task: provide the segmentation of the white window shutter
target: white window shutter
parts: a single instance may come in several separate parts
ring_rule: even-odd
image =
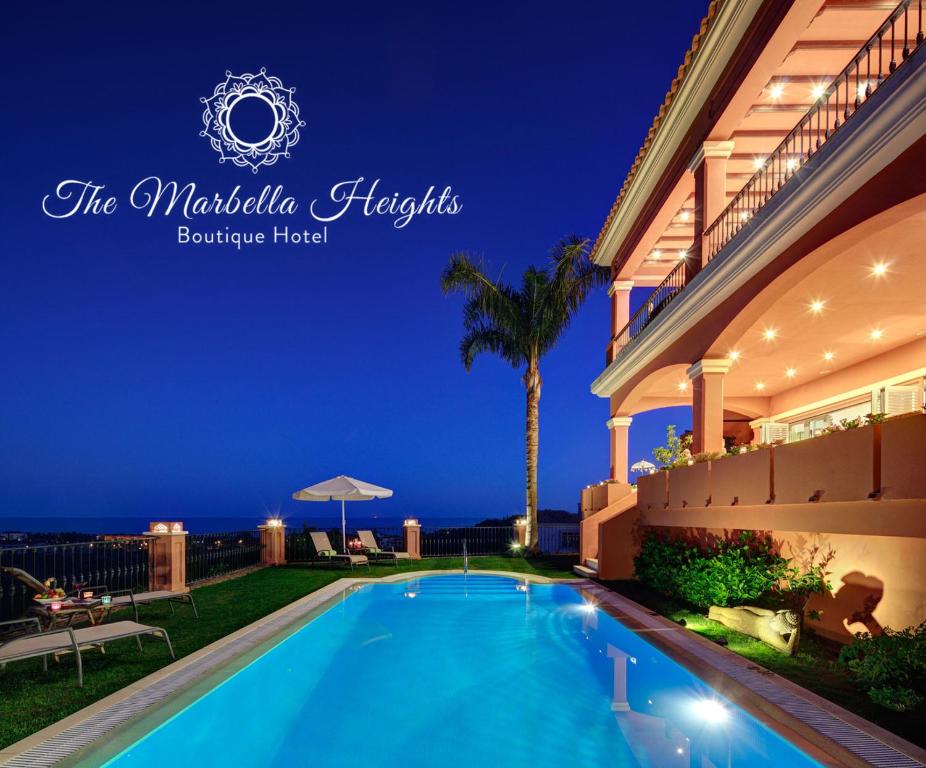
[[[760,425],[760,433],[761,437],[760,442],[768,444],[778,442],[786,442],[788,437],[789,429],[788,425],[783,423],[768,422]]]
[[[914,386],[888,386],[881,389],[881,399],[882,411],[889,416],[912,412],[917,410],[917,402],[918,388]]]

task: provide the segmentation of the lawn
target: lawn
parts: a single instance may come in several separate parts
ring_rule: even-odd
[[[922,712],[897,712],[878,706],[853,684],[835,665],[837,650],[832,646],[822,642],[809,633],[802,637],[799,652],[793,657],[782,654],[754,638],[741,634],[707,618],[696,610],[664,597],[637,581],[601,582],[609,588],[650,609],[675,621],[684,620],[687,628],[712,640],[726,638],[728,649],[841,706],[922,747],[926,747]]]
[[[144,640],[144,653],[139,653],[132,639],[109,644],[105,657],[95,652],[84,652],[84,687],[78,689],[74,661],[66,656],[58,664],[50,663],[48,673],[43,672],[40,658],[12,663],[0,673],[0,749],[5,747],[126,686],[170,663],[171,659],[163,642]],[[141,608],[141,621],[167,629],[179,659],[338,579],[349,575],[382,577],[395,574],[397,569],[390,565],[378,565],[353,571],[293,566],[259,570],[238,578],[193,589],[201,619],[195,621],[188,607],[179,607],[174,617],[165,603]],[[542,557],[533,559],[500,556],[470,558],[471,570],[505,570],[562,578],[570,577],[574,557]],[[401,567],[398,571],[462,569],[462,558],[424,559]],[[129,612],[123,612],[115,618],[132,618]]]

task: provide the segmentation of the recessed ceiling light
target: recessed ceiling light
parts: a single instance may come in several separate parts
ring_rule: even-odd
[[[681,261],[686,259],[688,254],[686,249],[680,249],[678,252],[678,260]]]
[[[777,337],[778,333],[775,328],[767,328],[763,333],[763,337],[765,341],[769,342],[774,341]]]
[[[883,339],[883,330],[878,328],[870,330],[870,336],[871,340],[876,341]]]
[[[821,84],[817,84],[812,87],[811,93],[814,100],[819,100],[824,94],[826,89],[825,85]]]
[[[766,157],[755,157],[753,161],[753,166],[756,171],[760,170],[764,165],[766,161]]]
[[[740,351],[736,350],[730,350],[729,355],[729,359],[734,362],[738,361],[741,355]]]
[[[790,367],[786,369],[785,374],[787,378],[792,379],[797,375],[797,370],[792,367]]]
[[[771,85],[769,89],[769,93],[772,99],[777,100],[782,97],[783,93],[784,86],[780,83],[776,83]]]
[[[657,260],[661,259],[662,255],[662,254],[661,250],[657,249],[655,249],[652,253],[652,257]]]
[[[766,388],[764,382],[759,381],[761,382],[756,382],[755,387],[756,391],[762,391]]]
[[[684,391],[687,389],[688,383],[684,381],[680,381],[679,383],[678,381],[677,387],[679,391]]]
[[[887,273],[889,265],[885,262],[881,261],[872,265],[870,269],[872,276],[877,277],[883,277]]]
[[[812,313],[817,315],[821,314],[824,308],[825,304],[824,300],[817,299],[810,302],[809,308]]]
[[[828,361],[832,361],[833,360],[835,356],[833,352],[828,350],[823,353],[823,356],[824,360]]]
[[[682,210],[680,214],[680,217],[681,221],[685,222],[689,221],[690,216],[690,212],[687,210]]]

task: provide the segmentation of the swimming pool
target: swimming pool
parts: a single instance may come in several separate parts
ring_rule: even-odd
[[[146,768],[157,765],[238,766],[452,766],[556,768],[586,765],[633,766],[817,766],[816,762],[710,688],[634,632],[590,604],[570,585],[527,584],[512,578],[473,574],[422,577],[401,583],[364,585],[162,723],[104,764],[116,768]]]

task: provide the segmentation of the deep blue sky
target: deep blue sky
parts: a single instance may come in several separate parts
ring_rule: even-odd
[[[296,513],[291,491],[341,472],[395,488],[397,494],[377,511],[422,517],[511,514],[523,508],[524,397],[519,372],[487,356],[467,375],[460,364],[461,298],[441,295],[437,277],[454,249],[478,251],[512,281],[564,234],[595,236],[695,31],[705,2],[662,2],[656,28],[649,4],[608,2],[548,3],[171,3],[16,4],[5,9],[0,58],[13,83],[4,108],[0,305],[0,515],[259,516],[266,506]],[[195,183],[206,193],[282,183],[303,205],[343,179],[382,177],[382,191],[420,196],[429,185],[452,185],[465,206],[458,216],[416,220],[403,230],[353,214],[332,227],[326,247],[192,248],[175,245],[176,219],[148,221],[124,201],[132,184],[150,174]],[[603,368],[609,305],[603,292],[593,297],[542,368],[540,506],[574,509],[580,487],[607,474],[607,403],[589,394],[589,383]],[[291,158],[256,174],[218,161],[200,132],[201,103],[228,70],[251,73],[263,66],[295,89],[306,126]],[[41,214],[40,201],[63,178],[93,179],[119,195],[121,208],[111,218],[55,221]],[[648,456],[669,420],[685,425],[690,417],[663,411],[638,417],[632,429],[631,457]],[[194,226],[269,230],[271,221],[196,221]]]

